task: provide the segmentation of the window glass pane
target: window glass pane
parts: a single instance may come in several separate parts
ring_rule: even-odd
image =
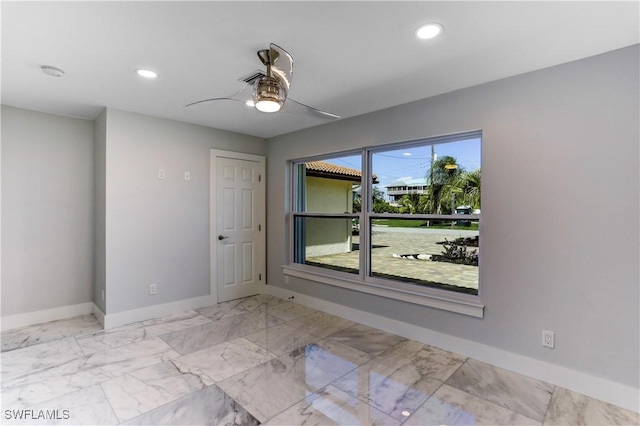
[[[359,274],[359,227],[356,219],[348,218],[325,218],[296,216],[294,230],[296,237],[294,241],[294,262],[326,268],[355,274]]]
[[[480,138],[376,152],[372,156],[372,170],[379,182],[374,187],[372,193],[373,200],[372,204],[374,213],[435,214],[455,214],[457,208],[475,210],[477,215],[480,208],[480,161],[481,147]]]
[[[316,161],[300,161],[295,164],[294,184],[297,189],[293,203],[293,262],[362,276],[363,283],[399,288],[407,285],[436,288],[477,295],[479,271],[479,216],[481,212],[481,132],[470,132],[465,134],[446,136],[418,142],[398,144],[393,147],[363,149],[365,155],[328,156]],[[362,168],[371,173],[372,187],[363,192],[370,194],[370,200],[362,200]],[[360,255],[360,235],[367,244],[361,248],[366,256]],[[360,212],[359,219],[344,216]],[[360,257],[368,268],[360,266]]]
[[[304,211],[318,213],[351,213],[360,211],[361,169],[361,155],[355,156],[346,156],[302,163],[298,165],[298,195],[297,211]],[[304,172],[304,179],[299,178]]]
[[[479,224],[477,220],[464,220],[462,214],[460,220],[444,221],[432,221],[427,227],[427,221],[414,219],[371,219],[371,275],[377,277],[405,282],[422,286],[440,288],[468,294],[478,294]]]

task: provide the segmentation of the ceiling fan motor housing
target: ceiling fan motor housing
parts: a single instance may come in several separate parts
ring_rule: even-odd
[[[285,87],[278,78],[271,76],[264,76],[254,82],[254,88],[253,95],[255,108],[263,112],[278,112],[286,100],[287,92]]]

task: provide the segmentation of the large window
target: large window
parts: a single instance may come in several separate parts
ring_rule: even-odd
[[[292,264],[300,270],[306,270],[330,277],[343,278],[359,285],[419,295],[478,295],[479,291],[481,187],[481,135],[479,131],[350,152],[293,162],[292,237]]]

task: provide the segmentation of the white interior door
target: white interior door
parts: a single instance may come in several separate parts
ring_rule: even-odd
[[[212,150],[212,177],[211,188],[215,190],[212,196],[211,222],[212,266],[212,294],[217,290],[217,303],[258,294],[265,278],[265,232],[264,228],[265,208],[264,157],[237,153],[224,152]]]

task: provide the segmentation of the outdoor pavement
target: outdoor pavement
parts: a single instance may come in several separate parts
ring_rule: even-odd
[[[426,260],[413,260],[395,257],[392,255],[441,254],[444,246],[436,243],[446,240],[451,241],[462,236],[466,237],[478,235],[478,231],[420,229],[412,228],[393,228],[374,226],[372,233],[372,275],[380,274],[400,278],[405,278],[409,281],[426,281],[478,290],[478,267]],[[355,250],[349,253],[334,254],[309,258],[306,261],[342,268],[358,269],[359,251]],[[358,236],[353,236],[354,245],[358,244],[359,240]]]

